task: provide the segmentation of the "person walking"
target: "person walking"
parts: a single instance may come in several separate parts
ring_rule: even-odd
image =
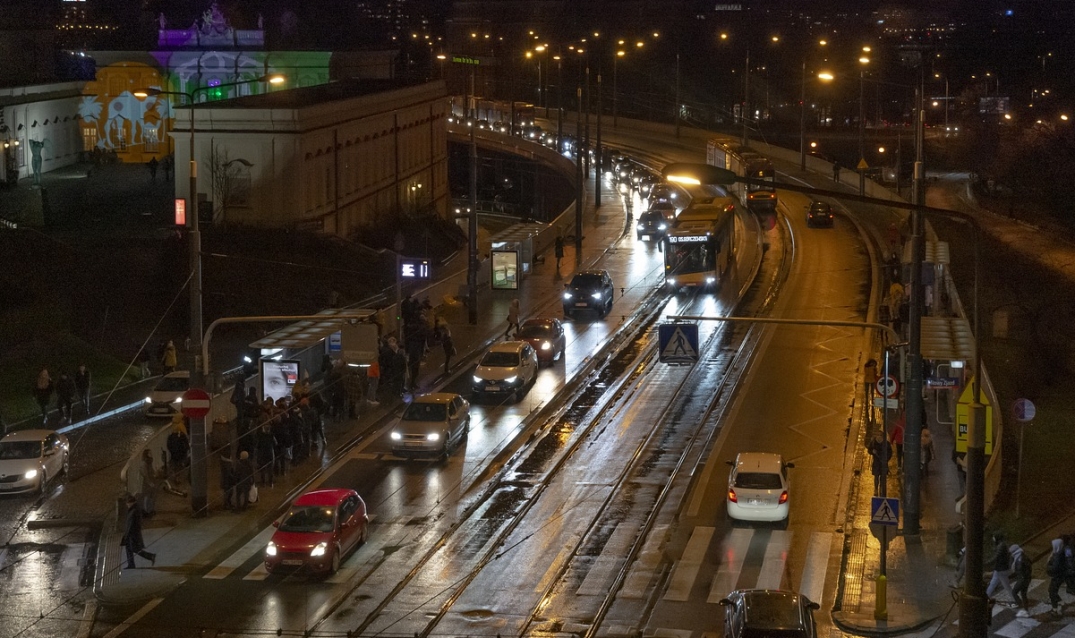
[[[150,358],[148,350],[143,347],[138,353],[136,359],[139,365],[141,379],[144,380],[151,376],[150,365]]]
[[[166,345],[161,359],[161,363],[165,374],[175,371],[177,366],[177,351],[173,341],[169,340]]]
[[[841,167],[838,161],[834,161],[832,165],[833,179],[834,183],[840,183],[840,175]]]
[[[867,445],[867,450],[872,458],[871,469],[874,479],[874,495],[881,495],[881,487],[882,473],[884,468],[888,463],[892,455],[892,449],[882,432],[880,428],[875,433],[873,440]]]
[[[33,391],[34,396],[41,410],[43,421],[47,423],[47,416],[48,408],[54,389],[54,383],[46,367],[42,368],[36,379]]]
[[[1016,604],[1022,608],[1017,615],[1023,617],[1028,616],[1029,601],[1027,596],[1032,576],[1032,561],[1018,544],[1011,544],[1009,550],[1011,557],[1013,582],[1012,587],[1013,598]]]
[[[170,473],[174,478],[177,486],[181,485],[189,460],[190,444],[185,419],[181,414],[175,414],[172,421],[172,430],[166,441],[166,446],[169,456]]]
[[[235,511],[239,512],[244,511],[250,505],[250,494],[254,479],[254,468],[250,458],[249,452],[244,450],[239,455],[239,459],[235,463],[235,486],[237,506]]]
[[[921,443],[921,472],[922,476],[928,476],[930,464],[935,456],[935,448],[931,432],[924,421],[923,421],[920,441]]]
[[[456,350],[450,330],[447,324],[442,324],[440,336],[442,349],[444,354],[444,375],[447,376],[449,372],[452,357],[456,355]]]
[[[284,410],[272,406],[272,411],[271,424],[270,428],[275,441],[274,456],[274,475],[279,476],[285,476],[287,469],[287,458],[291,447],[290,436],[285,418]]]
[[[148,166],[151,176],[151,180],[155,183],[159,163],[155,156],[148,162]]]
[[[378,396],[378,389],[381,371],[379,361],[375,358],[366,370],[367,380],[367,403],[371,406],[375,407],[379,405]]]
[[[890,437],[890,442],[894,445],[896,454],[897,466],[897,470],[902,470],[903,466],[904,439],[905,425],[905,414],[901,412],[894,424]]]
[[[1062,617],[1060,590],[1067,578],[1067,569],[1064,542],[1062,538],[1056,538],[1051,541],[1052,552],[1046,566],[1046,574],[1050,579],[1048,591],[1051,613],[1056,617]]]
[[[56,384],[56,392],[61,415],[64,422],[70,423],[73,415],[73,405],[77,390],[74,381],[66,372],[62,372]]]
[[[226,450],[219,456],[220,466],[220,486],[223,493],[224,507],[229,510],[234,510],[235,506],[234,496],[236,481],[236,470],[235,463]]]
[[[262,423],[255,433],[254,440],[255,456],[260,485],[274,487],[274,472],[276,441],[268,421]]]
[[[125,547],[127,560],[126,569],[132,569],[136,568],[134,556],[136,554],[150,561],[151,565],[155,565],[156,554],[146,551],[142,531],[142,515],[136,496],[128,495],[126,501],[127,510],[125,520],[124,533],[121,539],[121,545]]]
[[[558,273],[561,266],[561,261],[564,256],[564,240],[563,236],[558,234],[555,239],[554,249],[554,253],[556,261],[556,267]]]
[[[504,336],[507,339],[513,332],[513,327],[515,332],[517,332],[519,328],[520,314],[520,303],[518,298],[514,298],[509,307],[507,315],[507,327]]]
[[[142,450],[141,464],[140,468],[141,472],[141,508],[144,515],[148,517],[155,515],[155,499],[158,486],[156,468],[155,470],[152,452],[148,448]]]
[[[91,374],[84,362],[79,366],[74,376],[74,380],[77,391],[79,401],[83,406],[88,416],[90,409],[89,403],[90,399]]]
[[[1002,533],[996,532],[993,536],[994,547],[993,572],[990,582],[986,590],[986,598],[992,598],[999,589],[1005,590],[1014,602],[1016,599],[1009,579],[1012,565],[1010,549]]]

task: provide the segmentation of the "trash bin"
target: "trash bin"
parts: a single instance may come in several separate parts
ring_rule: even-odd
[[[946,533],[946,555],[949,560],[954,561],[958,560],[959,553],[963,546],[963,528],[962,524],[958,524],[949,527]]]

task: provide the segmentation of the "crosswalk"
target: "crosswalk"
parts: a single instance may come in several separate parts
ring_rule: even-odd
[[[1048,579],[1032,579],[1028,594],[1031,605],[1025,613],[1019,608],[1000,603],[993,606],[989,634],[1006,638],[1075,638],[1075,616],[1071,613],[1075,605],[1075,596],[1068,595],[1062,588],[1061,599],[1067,613],[1059,618],[1053,616],[1048,601]],[[954,613],[949,617],[938,621],[914,633],[904,634],[905,638],[955,638],[959,633],[959,622]],[[1002,596],[1001,601],[1008,601],[1007,596]]]

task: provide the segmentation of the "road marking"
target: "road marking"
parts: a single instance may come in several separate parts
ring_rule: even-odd
[[[128,629],[162,602],[164,601],[164,597],[152,599],[131,616],[107,633],[103,638],[116,638]]]
[[[224,579],[245,563],[259,551],[265,548],[275,531],[276,527],[270,526],[260,532],[238,550],[202,577],[208,579]]]
[[[821,604],[824,592],[824,584],[829,560],[829,549],[831,545],[831,533],[815,531],[811,536],[807,551],[806,560],[801,579],[801,583],[798,591],[812,601]]]
[[[638,525],[620,523],[610,536],[600,554],[596,559],[576,593],[578,595],[607,595],[614,573],[618,571],[628,551],[638,532]]]
[[[84,609],[83,616],[80,622],[76,638],[89,638],[92,631],[97,608],[97,604],[95,600],[89,600]]]
[[[667,537],[668,525],[664,524],[655,526],[647,537],[639,556],[630,569],[618,598],[631,599],[643,599],[649,590],[649,585],[652,581],[662,561],[662,553],[661,549]]]
[[[533,591],[536,593],[544,593],[549,584],[555,577],[564,560],[568,560],[574,549],[573,544],[565,544],[556,557],[550,564],[542,578],[538,582]]]
[[[676,564],[670,579],[668,588],[663,596],[663,600],[674,601],[685,601],[689,599],[690,592],[698,573],[712,537],[715,531],[714,527],[697,526],[694,529],[681,558]]]
[[[335,584],[338,584],[346,582],[352,578],[358,571],[356,567],[341,567],[337,572],[324,580],[324,582]]]
[[[754,533],[754,529],[735,528],[726,536],[722,548],[722,559],[717,571],[713,578],[707,599],[707,603],[717,603],[735,589],[747,555]]]
[[[780,589],[784,572],[785,565],[791,540],[791,532],[777,530],[773,532],[765,551],[765,555],[756,587],[762,589]]]
[[[1025,618],[1017,618],[1009,622],[999,629],[994,632],[995,635],[1007,638],[1020,638],[1038,626],[1040,622],[1032,618],[1027,617]]]
[[[263,562],[258,564],[258,566],[249,573],[243,577],[243,580],[254,581],[262,581],[268,578],[269,574]]]

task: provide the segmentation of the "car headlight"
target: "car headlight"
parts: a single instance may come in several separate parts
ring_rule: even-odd
[[[659,224],[658,226],[659,230],[663,230],[662,231],[667,229],[667,224]]]
[[[314,557],[324,556],[326,552],[327,548],[327,542],[321,542],[312,548],[309,556]]]
[[[440,437],[439,433],[431,433],[426,435],[426,440],[430,442],[434,442],[439,441]]]
[[[396,431],[392,431],[390,434],[390,439],[394,441],[397,441],[402,440],[402,435],[400,432]]]
[[[38,473],[38,469],[32,469],[27,471],[24,475],[25,480],[26,479],[32,479],[36,477]]]
[[[182,402],[182,397],[180,396],[181,397],[176,397],[173,401],[173,403],[177,403],[177,404]]]
[[[512,376],[504,379],[504,383],[508,384],[512,384],[516,382],[518,380],[518,376]]]
[[[541,350],[548,350],[552,347],[550,342],[548,341],[544,341],[541,345]]]
[[[144,403],[147,404],[151,404],[152,402],[152,401],[151,397],[147,396],[146,398],[145,396]]]
[[[676,279],[674,278],[668,278],[667,281],[668,284],[673,286],[676,285]]]
[[[708,284],[712,284],[716,281],[715,277],[709,276],[710,277],[706,277],[706,283]]]
[[[598,291],[591,294],[592,298],[598,300],[600,300],[603,296],[602,292]]]
[[[562,295],[565,300],[569,300],[572,299],[573,295],[571,292],[566,292]]]
[[[474,376],[473,377],[473,382],[476,384],[480,384],[484,382],[484,380],[480,377],[476,375]]]
[[[636,227],[638,231],[644,230],[644,226],[642,223],[638,223]]]
[[[270,541],[266,547],[265,551],[266,555],[271,556],[277,556],[277,547],[274,543]]]

